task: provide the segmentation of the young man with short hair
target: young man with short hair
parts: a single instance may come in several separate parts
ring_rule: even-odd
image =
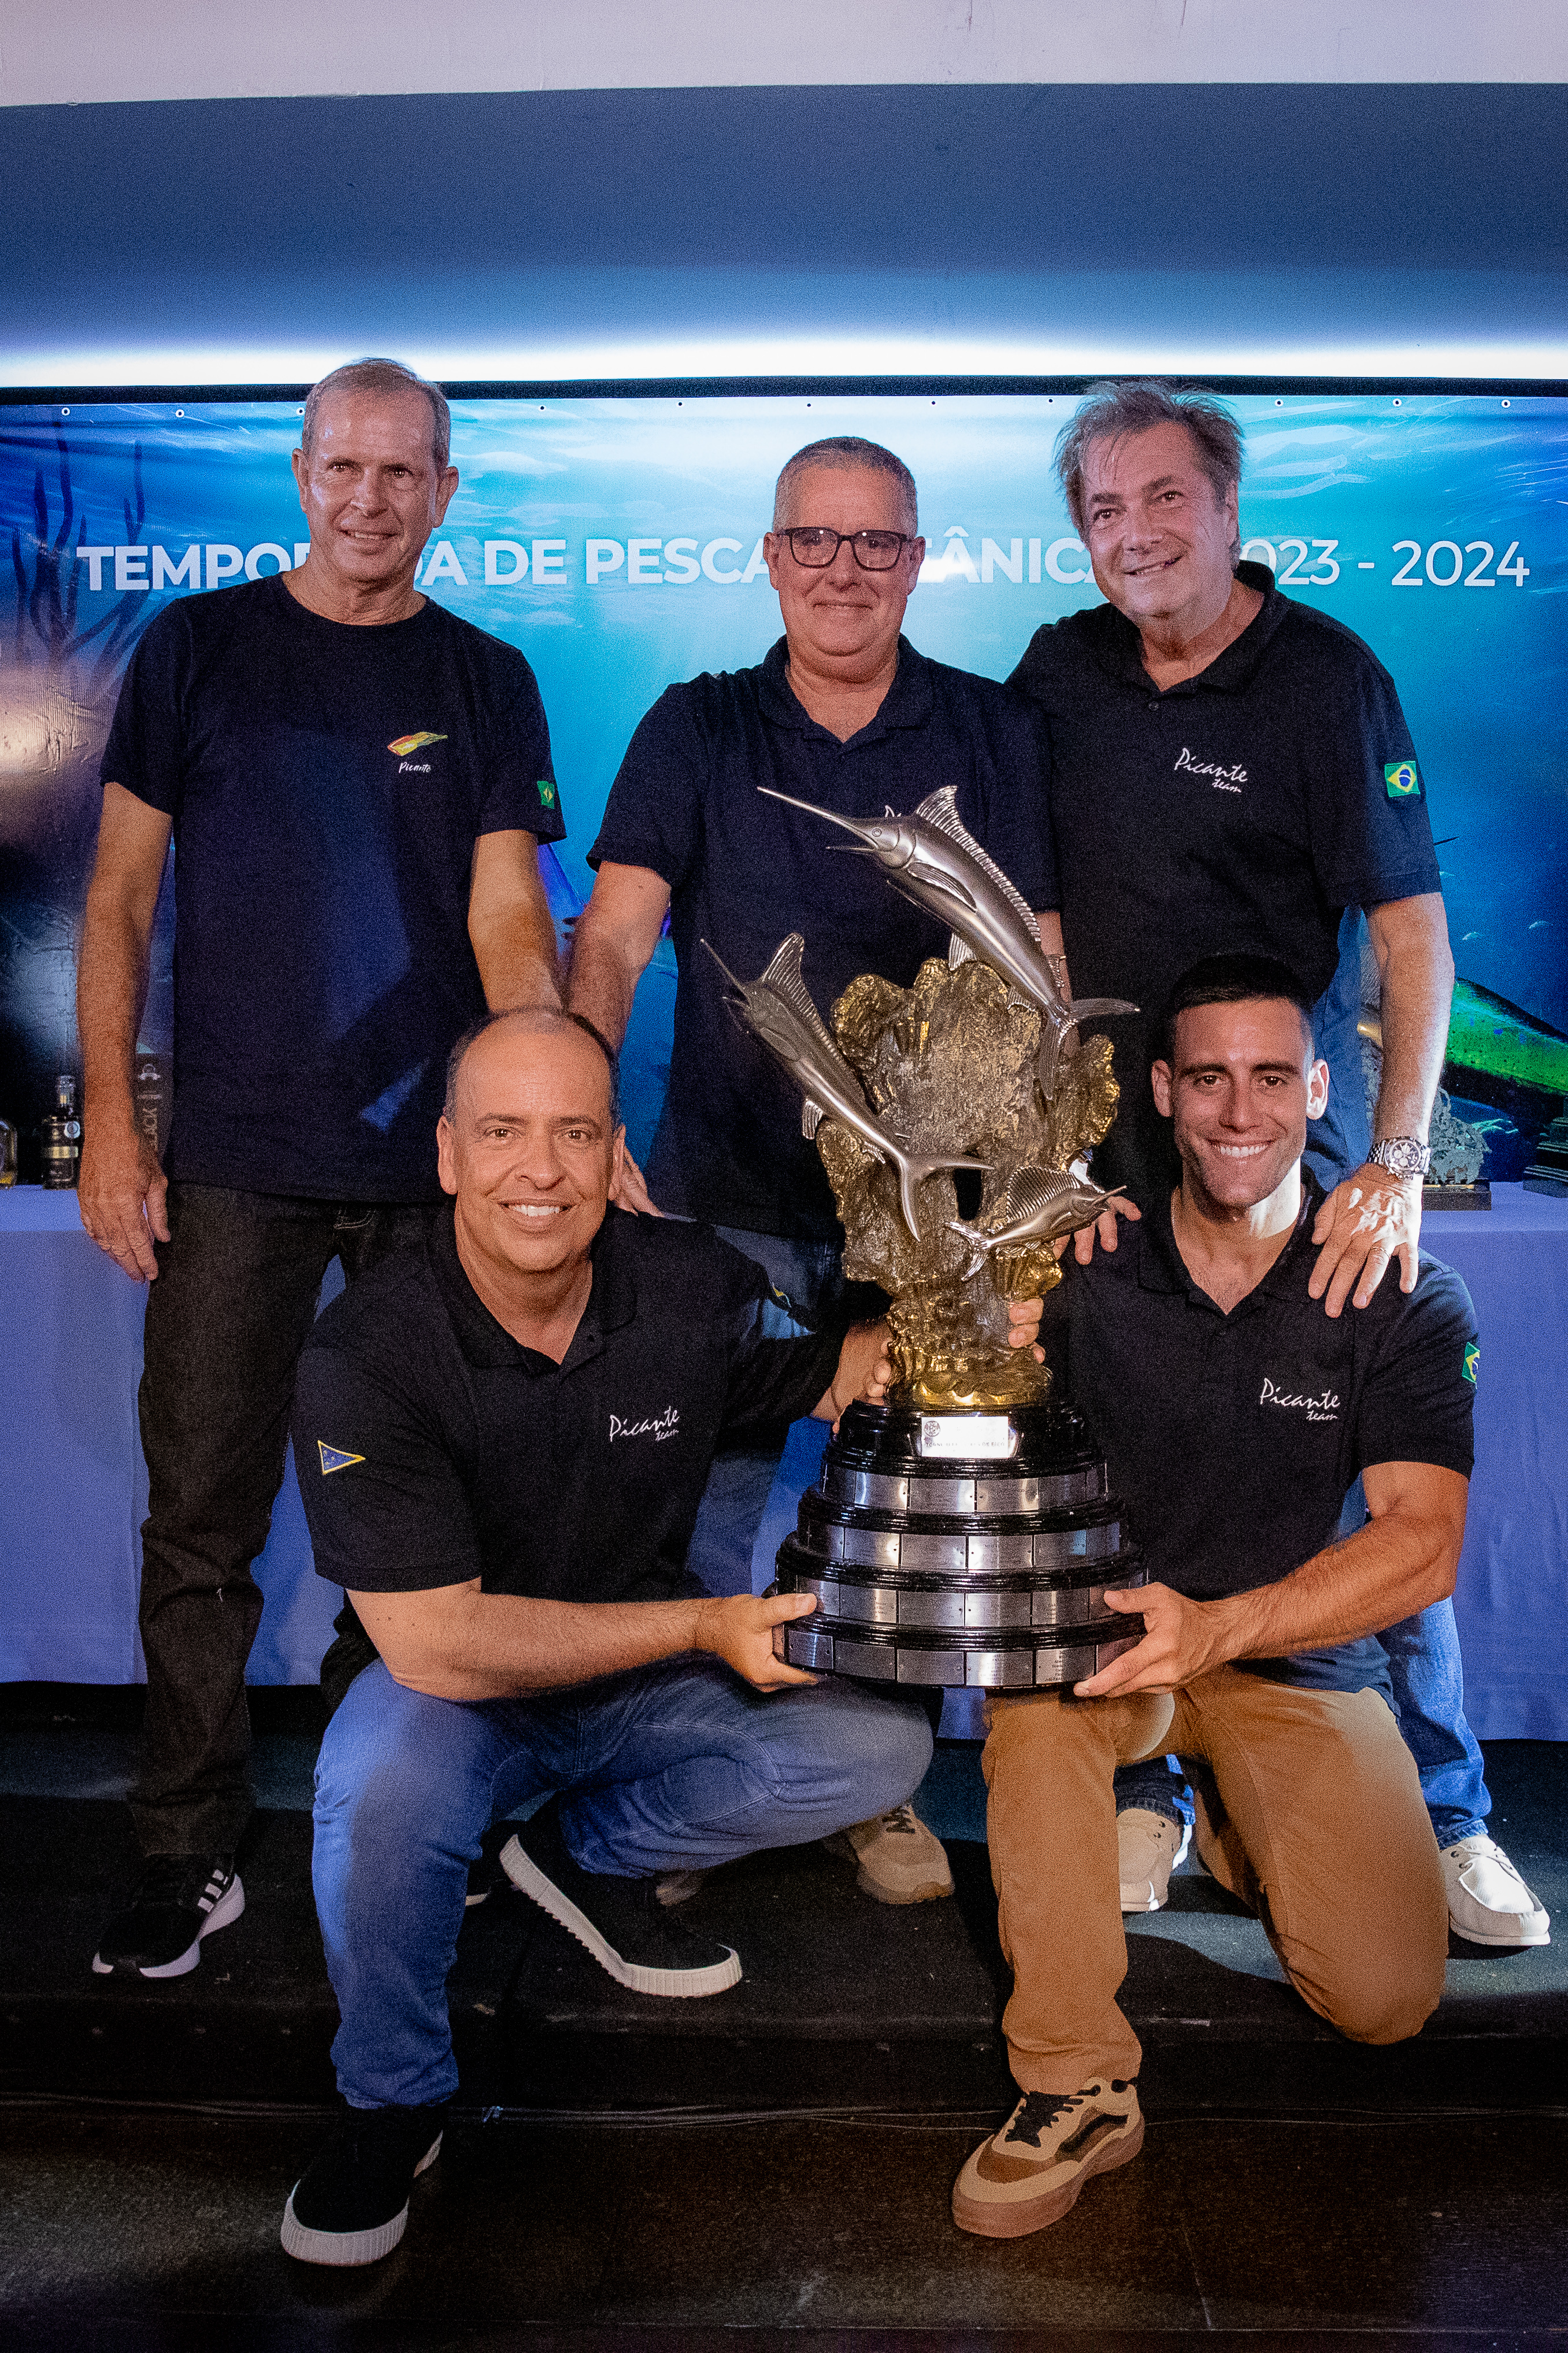
[[[1458,1277],[1423,1253],[1411,1292],[1385,1283],[1356,1315],[1329,1319],[1308,1292],[1321,1191],[1301,1166],[1308,1119],[1322,1107],[1329,1074],[1313,1050],[1310,1003],[1291,973],[1269,958],[1243,955],[1211,957],[1178,982],[1152,1075],[1156,1103],[1172,1127],[1182,1182],[1109,1251],[1068,1269],[1054,1328],[1071,1394],[1099,1437],[1150,1573],[1147,1587],[1106,1599],[1144,1621],[1138,1644],[1070,1694],[992,1699],[984,1760],[992,1863],[1015,1988],[1003,2021],[1021,2098],[1007,2123],[972,2155],[954,2189],[954,2220],[984,2236],[1019,2236],[1058,2219],[1091,2176],[1129,2160],[1142,2145],[1138,2040],[1115,2000],[1126,1968],[1112,1775],[1120,1764],[1173,1750],[1202,1763],[1195,1839],[1208,1871],[1258,1912],[1289,1978],[1312,2008],[1353,2040],[1389,2043],[1416,2033],[1442,1992],[1448,1929],[1443,1873],[1415,1765],[1395,1724],[1379,1630],[1451,1591],[1464,1532],[1478,1350],[1471,1303]],[[1359,1475],[1370,1517],[1341,1542],[1341,1508]]]

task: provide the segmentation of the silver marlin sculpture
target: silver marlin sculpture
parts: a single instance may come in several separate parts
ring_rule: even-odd
[[[956,1219],[949,1223],[981,1255],[1053,1240],[1092,1222],[1119,1195],[1100,1191],[1068,1172],[1030,1166],[1016,1170],[1007,1184],[1001,1205],[1005,1222],[991,1232]]]
[[[903,1217],[917,1244],[922,1240],[917,1211],[917,1187],[928,1176],[948,1169],[988,1170],[990,1164],[951,1154],[925,1155],[912,1153],[894,1140],[868,1109],[860,1082],[825,1025],[805,985],[801,970],[804,935],[794,932],[782,942],[762,976],[749,985],[734,976],[705,939],[701,941],[734,992],[730,1007],[795,1078],[804,1095],[802,1133],[812,1139],[824,1117],[837,1120],[896,1172]]]
[[[1079,1020],[1135,1012],[1140,1008],[1121,1000],[1094,999],[1072,1003],[1064,999],[1051,974],[1033,913],[1011,881],[966,829],[956,812],[956,787],[948,785],[928,795],[911,814],[867,823],[759,786],[760,792],[842,827],[858,837],[862,854],[876,857],[895,890],[949,925],[953,936],[948,961],[952,969],[973,955],[992,967],[1038,1008],[1043,1018],[1039,1069],[1042,1089],[1050,1100],[1062,1041]]]

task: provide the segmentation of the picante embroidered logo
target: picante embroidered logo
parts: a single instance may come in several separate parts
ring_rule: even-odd
[[[557,790],[554,783],[549,779],[539,779],[536,787],[542,805],[547,809],[552,809],[556,807]]]
[[[1209,777],[1213,788],[1239,794],[1242,786],[1247,780],[1247,771],[1240,763],[1228,765],[1215,762],[1206,762],[1196,759],[1184,744],[1174,765],[1174,772],[1186,771],[1195,776]]]
[[[1330,1389],[1315,1394],[1290,1393],[1281,1389],[1268,1377],[1264,1377],[1258,1402],[1261,1407],[1267,1405],[1287,1409],[1303,1411],[1310,1423],[1338,1420],[1341,1403],[1340,1396]]]
[[[1478,1343],[1466,1344],[1463,1358],[1462,1377],[1473,1387],[1477,1384],[1479,1372],[1479,1348]]]
[[[618,1439],[651,1437],[657,1444],[678,1434],[679,1409],[671,1403],[659,1416],[633,1421],[624,1420],[612,1411],[609,1418],[609,1440],[612,1444]]]
[[[424,746],[447,740],[445,734],[428,732],[418,732],[395,739],[387,745],[389,752],[403,759]]]
[[[1420,797],[1420,786],[1417,765],[1414,759],[1384,764],[1384,772],[1387,796],[1392,801]]]
[[[330,1445],[326,1441],[318,1440],[322,1475],[326,1476],[366,1460],[362,1454],[348,1451]]]

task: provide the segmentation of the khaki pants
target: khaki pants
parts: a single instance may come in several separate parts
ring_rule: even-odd
[[[1413,1760],[1381,1695],[1298,1690],[1224,1666],[1169,1696],[1152,1694],[1088,1701],[1049,1694],[991,1701],[983,1765],[989,1790],[988,1837],[1003,1947],[1016,1979],[1004,2020],[1013,2073],[1022,2090],[1067,2094],[1095,2079],[1137,2075],[1142,2048],[1115,2000],[1128,1965],[1121,1912],[1112,1774],[1117,1765],[1167,1749],[1208,1762],[1218,1797],[1198,1806],[1195,1832],[1200,1858],[1220,1883],[1258,1913],[1279,1961],[1308,2004],[1352,2041],[1387,2044],[1417,2033],[1442,1993],[1447,1939],[1447,1903],[1439,1859]]]

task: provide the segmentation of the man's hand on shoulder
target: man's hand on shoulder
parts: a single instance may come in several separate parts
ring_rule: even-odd
[[[644,1174],[628,1151],[623,1147],[618,1174],[609,1194],[609,1199],[615,1206],[635,1214],[662,1217],[664,1213],[658,1210],[650,1197]]]
[[[1308,1286],[1310,1298],[1323,1298],[1327,1315],[1338,1318],[1349,1297],[1359,1310],[1368,1305],[1391,1261],[1397,1256],[1401,1265],[1400,1288],[1408,1295],[1417,1280],[1423,1193],[1420,1177],[1400,1182],[1386,1170],[1367,1163],[1334,1187],[1322,1203],[1312,1229],[1312,1243],[1321,1246]]]
[[[769,1692],[793,1685],[816,1683],[816,1676],[788,1665],[773,1653],[773,1629],[813,1613],[817,1604],[810,1593],[759,1598],[748,1595],[710,1599],[699,1607],[697,1647],[720,1659],[759,1691]]]
[[[1143,1616],[1143,1638],[1098,1674],[1074,1686],[1074,1695],[1080,1698],[1120,1696],[1138,1692],[1171,1692],[1236,1655],[1227,1638],[1229,1615],[1224,1603],[1202,1602],[1181,1595],[1159,1583],[1138,1588],[1106,1591],[1106,1607],[1120,1612]]]
[[[134,1281],[153,1280],[159,1271],[153,1240],[170,1240],[166,1210],[167,1181],[153,1146],[134,1126],[90,1121],[85,1123],[79,1194],[81,1222],[91,1239]]]

